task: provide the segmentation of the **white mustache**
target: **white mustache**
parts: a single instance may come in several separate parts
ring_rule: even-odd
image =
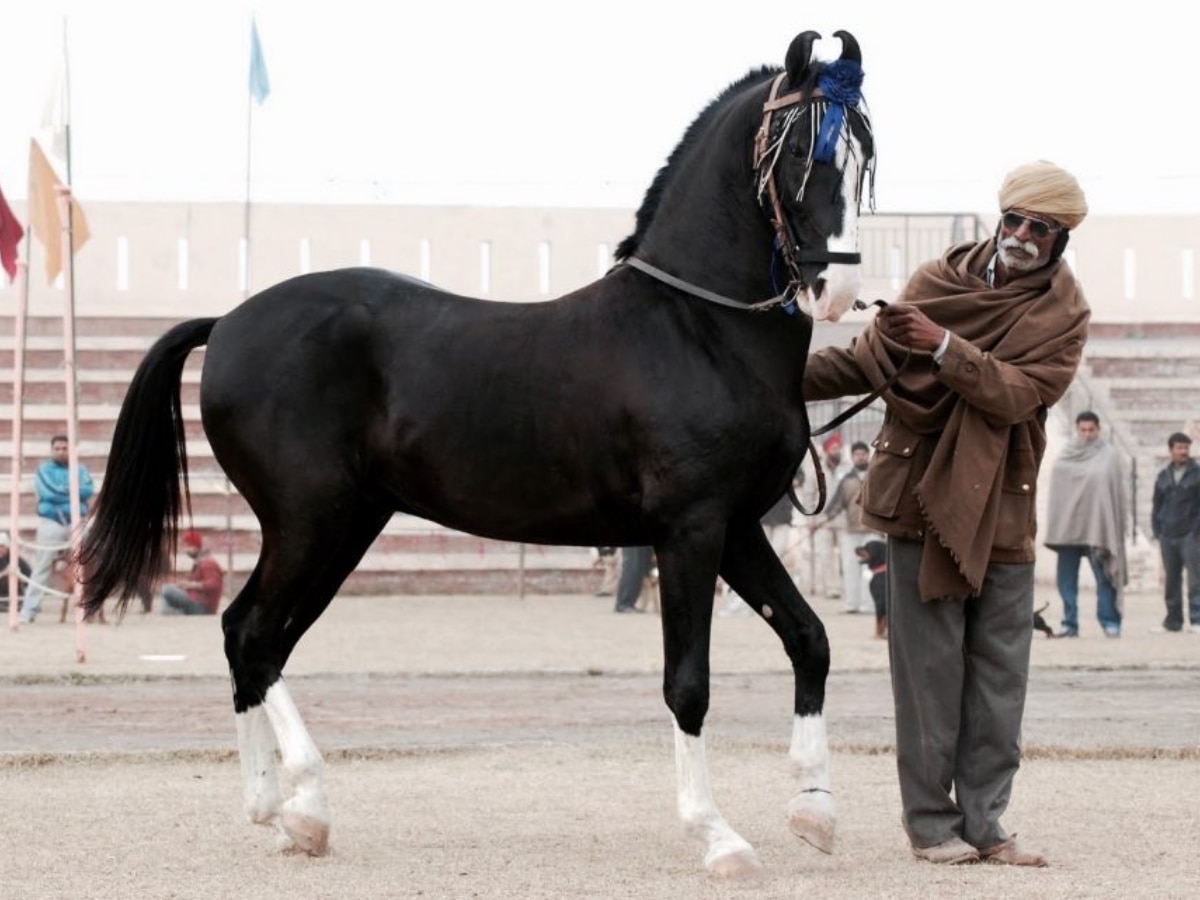
[[[1038,247],[1033,241],[1022,242],[1014,236],[1011,236],[1002,240],[1000,246],[1005,249],[1019,249],[1036,258],[1038,254]]]

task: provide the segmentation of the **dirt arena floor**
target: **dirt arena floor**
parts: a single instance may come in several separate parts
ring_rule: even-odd
[[[866,617],[841,614],[835,601],[818,602],[834,650],[827,705],[839,828],[835,853],[826,857],[789,836],[784,809],[794,787],[786,760],[792,682],[781,649],[767,627],[753,618],[714,618],[712,706],[706,731],[716,799],[729,821],[756,847],[767,871],[758,881],[727,883],[710,880],[675,817],[671,733],[660,691],[661,641],[657,616],[613,616],[610,599],[586,596],[339,598],[303,641],[286,671],[296,702],[323,752],[334,820],[330,856],[318,859],[277,854],[271,832],[244,822],[229,690],[217,620],[131,613],[121,624],[86,627],[87,662],[75,663],[75,628],[47,619],[0,638],[0,820],[7,846],[0,856],[0,900],[191,898],[647,898],[1182,898],[1200,897],[1200,635],[1147,633],[1161,617],[1161,599],[1131,595],[1124,638],[1107,640],[1089,619],[1079,640],[1036,640],[1025,733],[1026,757],[1005,824],[1050,857],[1052,868],[1029,872],[992,866],[940,868],[912,860],[899,823],[886,652]]]

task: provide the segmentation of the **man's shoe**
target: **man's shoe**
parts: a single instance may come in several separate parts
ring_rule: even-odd
[[[953,837],[938,844],[924,848],[912,847],[912,853],[917,859],[936,864],[951,865],[958,865],[978,862],[981,857],[979,851],[958,837]]]
[[[1193,624],[1188,627],[1188,632],[1195,634],[1200,634],[1200,624]]]
[[[1078,638],[1078,630],[1063,627],[1054,634],[1055,638]]]
[[[983,861],[987,863],[1028,867],[1048,867],[1048,861],[1044,856],[1034,851],[1023,848],[1016,839],[1015,834],[1003,842],[992,847],[986,848],[981,848],[978,852]]]
[[[1113,638],[1120,638],[1121,634],[1120,626],[1108,625],[1110,626],[1104,626],[1103,630],[1106,637]]]
[[[643,613],[643,610],[635,606],[617,606],[613,611],[617,613]]]

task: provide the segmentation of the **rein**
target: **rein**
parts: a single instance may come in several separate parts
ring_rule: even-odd
[[[895,371],[886,381],[819,428],[810,430],[808,449],[816,474],[818,495],[816,505],[811,511],[805,508],[794,490],[795,471],[789,481],[787,492],[793,506],[805,516],[817,515],[824,509],[827,499],[827,491],[824,471],[820,464],[815,445],[812,439],[835,429],[863,410],[894,385],[909,364],[912,352],[910,348],[906,348],[904,357]],[[855,301],[855,309],[864,310],[873,305],[882,308],[887,304],[880,298],[868,304],[861,300]],[[803,457],[796,468],[797,473],[803,462]]]
[[[720,305],[746,311],[762,312],[793,303],[795,298],[790,284],[780,295],[761,301],[748,303],[736,301],[719,294],[689,283],[658,268],[637,257],[631,256],[623,263],[667,285],[701,299]]]

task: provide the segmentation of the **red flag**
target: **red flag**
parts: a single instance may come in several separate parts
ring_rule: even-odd
[[[15,279],[17,270],[18,246],[24,235],[24,229],[13,214],[4,197],[2,190],[0,190],[0,263],[9,277],[10,281]]]

